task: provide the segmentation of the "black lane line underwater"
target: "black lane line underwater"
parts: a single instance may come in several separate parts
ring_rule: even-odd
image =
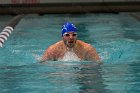
[[[4,26],[4,28],[0,34],[0,48],[3,47],[4,42],[6,41],[12,32],[13,31],[14,31],[15,26],[16,26],[21,19],[22,19],[24,15],[22,14],[15,16],[12,20],[11,19],[5,28]]]

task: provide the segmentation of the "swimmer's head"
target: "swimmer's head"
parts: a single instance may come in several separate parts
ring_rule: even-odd
[[[77,32],[77,29],[74,24],[68,22],[66,23],[62,26],[62,33],[61,31],[63,37],[64,33],[73,32]]]

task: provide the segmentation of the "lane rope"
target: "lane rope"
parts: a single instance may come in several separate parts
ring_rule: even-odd
[[[14,28],[23,16],[23,13],[22,15],[18,15],[15,17],[10,21],[9,21],[8,25],[4,28],[0,34],[0,48],[3,47],[4,42],[7,40],[10,35],[10,33],[11,35],[14,30]]]
[[[6,26],[0,34],[0,47],[2,47],[4,43],[10,35],[14,29],[14,28],[10,26]]]

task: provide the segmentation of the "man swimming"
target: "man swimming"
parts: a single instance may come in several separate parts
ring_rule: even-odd
[[[42,62],[45,61],[49,60],[54,61],[81,61],[79,60],[88,61],[94,61],[98,63],[102,63],[100,61],[100,59],[96,51],[96,49],[89,44],[86,43],[80,40],[77,40],[77,29],[74,24],[68,22],[66,23],[62,26],[62,40],[52,45],[47,49],[46,50],[41,60]]]

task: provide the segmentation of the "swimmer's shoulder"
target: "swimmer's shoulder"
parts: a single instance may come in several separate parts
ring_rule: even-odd
[[[62,48],[63,44],[63,41],[62,40],[50,46],[49,47],[48,49],[50,50],[54,50],[55,51]]]
[[[81,40],[77,40],[77,44],[79,47],[88,48],[93,47],[91,45]]]

